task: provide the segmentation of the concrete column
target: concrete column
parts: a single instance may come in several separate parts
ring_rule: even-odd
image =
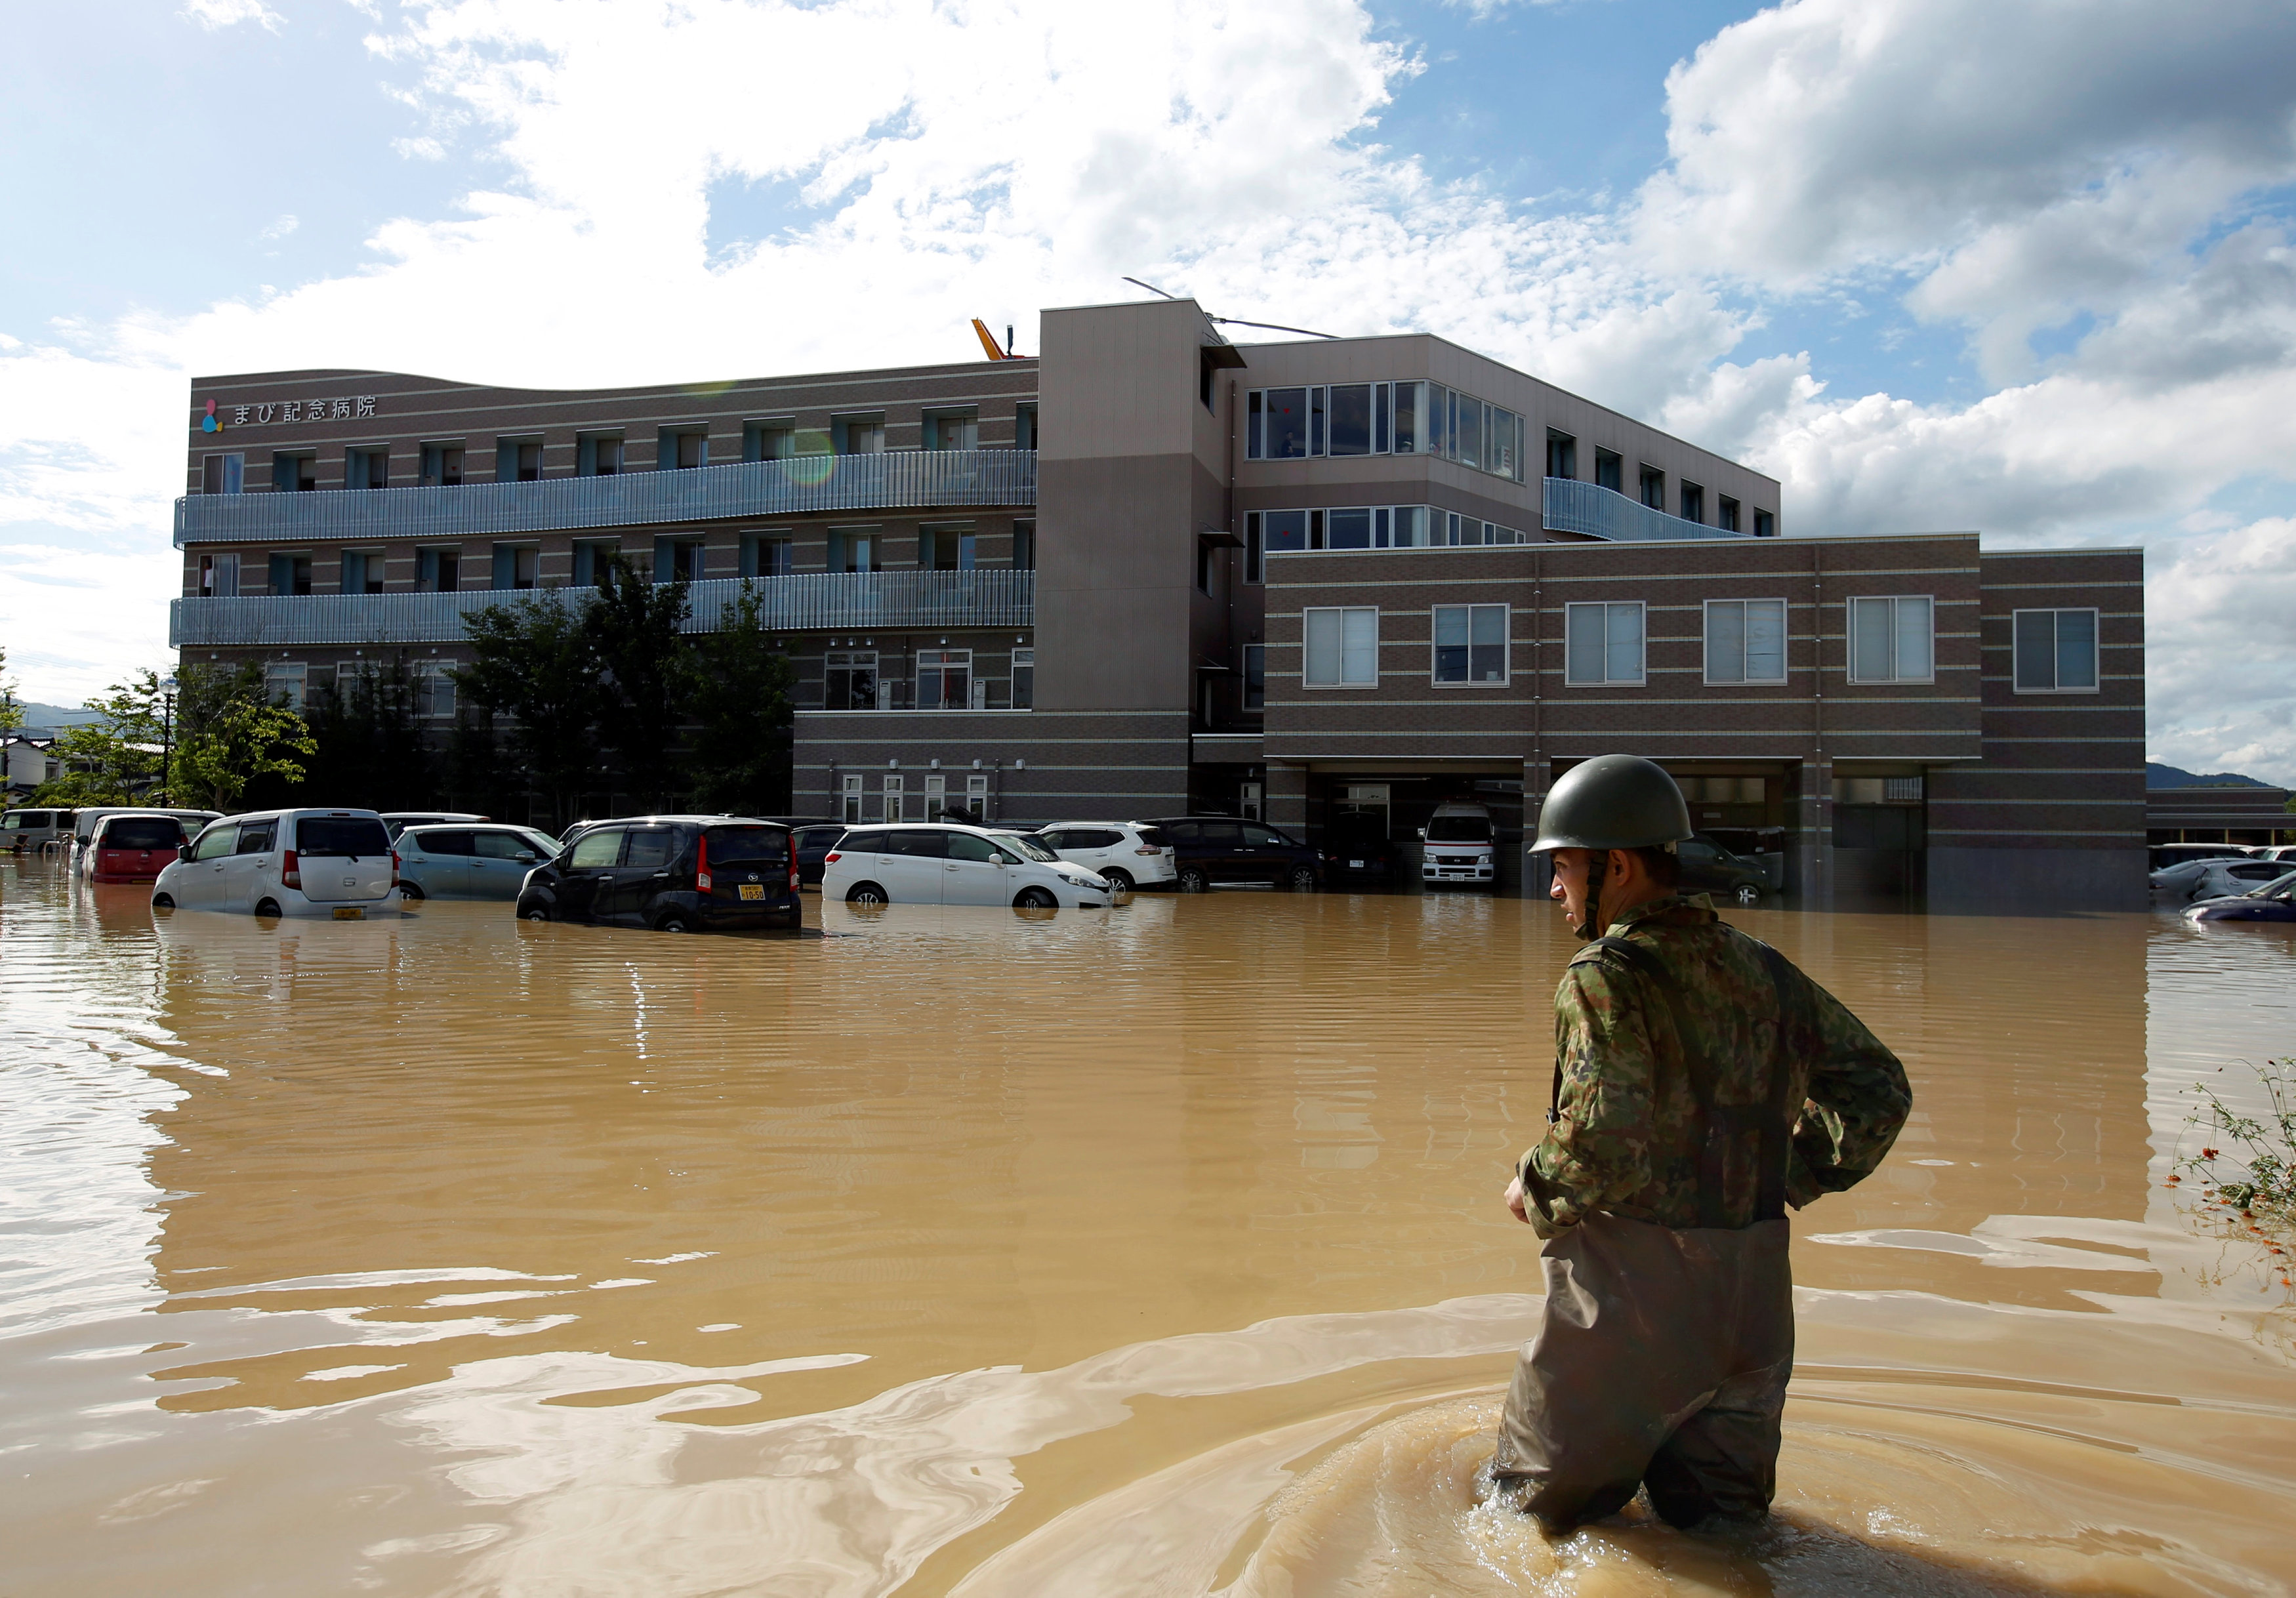
[[[1545,798],[1552,785],[1551,763],[1540,754],[1533,754],[1523,761],[1523,848],[1527,850],[1538,836]],[[1544,899],[1552,883],[1551,856],[1525,855],[1520,864],[1521,893],[1525,898]]]
[[[1832,763],[1820,751],[1805,757],[1799,772],[1800,791],[1793,807],[1796,829],[1788,848],[1788,890],[1801,909],[1828,909],[1833,905],[1834,865],[1832,840],[1833,814]]]
[[[1268,824],[1298,836],[1303,836],[1307,820],[1308,773],[1306,767],[1269,760],[1266,766],[1265,797]]]

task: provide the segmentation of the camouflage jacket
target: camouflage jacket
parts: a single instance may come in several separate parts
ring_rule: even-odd
[[[1702,1161],[1707,1184],[1720,1189],[1721,1224],[1742,1227],[1757,1218],[1759,1162],[1750,1148],[1738,1159],[1720,1161],[1706,1151],[1703,1120],[1677,1034],[1677,1014],[1711,1069],[1713,1103],[1759,1107],[1772,1090],[1771,1065],[1781,1059],[1795,1076],[1783,1086],[1784,1102],[1801,1106],[1793,1122],[1784,1197],[1796,1208],[1856,1184],[1881,1163],[1910,1111],[1910,1091],[1901,1063],[1841,1003],[1789,965],[1785,969],[1804,991],[1782,1004],[1760,944],[1721,922],[1702,897],[1676,896],[1629,910],[1609,928],[1655,957],[1675,987],[1670,996],[1615,950],[1589,947],[1572,960],[1557,990],[1555,1050],[1561,1078],[1558,1118],[1519,1164],[1528,1214],[1541,1237],[1554,1237],[1596,1209],[1682,1229],[1701,1225]],[[1788,1048],[1780,1049],[1780,1025],[1788,1024]]]

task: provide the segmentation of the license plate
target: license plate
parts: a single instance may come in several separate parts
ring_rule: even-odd
[[[1363,870],[1365,863],[1360,859],[1352,859],[1348,862],[1349,869]]]
[[[761,900],[764,897],[764,887],[760,884],[746,883],[739,885],[739,896],[743,900]]]
[[[336,906],[332,911],[332,918],[339,921],[357,921],[364,918],[364,906]]]

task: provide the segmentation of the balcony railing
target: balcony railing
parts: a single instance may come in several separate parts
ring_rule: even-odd
[[[1576,533],[1614,541],[1702,539],[1731,539],[1751,536],[1700,523],[1656,511],[1616,491],[1586,481],[1549,477],[1544,479],[1543,523],[1546,530]]]
[[[626,526],[909,508],[1032,506],[1037,501],[1037,457],[1034,450],[984,449],[807,456],[690,469],[442,487],[189,496],[176,501],[174,544],[478,537]]]
[[[460,643],[466,637],[463,617],[487,606],[530,600],[560,604],[581,602],[592,591],[551,588],[532,591],[466,590],[440,593],[183,598],[170,602],[171,648],[324,645],[392,646]],[[914,570],[799,574],[755,581],[765,627],[775,631],[907,627],[1028,627],[1033,625],[1034,571],[985,568],[969,571]],[[690,584],[686,632],[712,632],[723,626],[743,586],[740,579],[713,579]]]

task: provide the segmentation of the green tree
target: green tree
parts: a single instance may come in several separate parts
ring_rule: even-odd
[[[42,786],[36,796],[39,803],[58,806],[120,805],[136,802],[159,785],[163,730],[163,706],[157,672],[144,669],[86,702],[85,708],[98,713],[101,719],[62,729],[51,752],[64,763],[63,774]]]
[[[547,798],[556,825],[570,818],[582,793],[594,787],[598,762],[594,731],[600,692],[587,619],[587,610],[553,590],[550,594],[468,612],[463,621],[472,654],[472,664],[452,674],[469,697],[485,710],[513,718],[510,751],[527,784]]]
[[[412,809],[435,802],[436,765],[418,720],[420,681],[403,651],[394,657],[360,670],[339,671],[333,683],[312,696],[305,713],[318,747],[304,784],[320,802],[357,804],[385,810]]]
[[[609,563],[585,618],[599,673],[599,724],[603,742],[611,753],[619,790],[632,796],[643,808],[660,808],[679,785],[671,750],[692,673],[692,659],[680,629],[690,610],[686,582],[650,583],[618,554]]]
[[[698,808],[739,814],[767,815],[787,813],[791,800],[793,663],[769,640],[764,624],[762,594],[745,580],[737,598],[725,611],[718,631],[697,637],[692,644],[688,714],[694,729],[692,743],[693,785]]]
[[[177,775],[171,785],[186,797],[227,813],[236,809],[249,783],[262,779],[276,779],[290,785],[302,783],[307,769],[294,756],[313,756],[317,746],[302,717],[282,704],[234,696],[204,721],[196,733],[187,732],[176,763]]]
[[[22,704],[16,693],[14,682],[6,676],[6,654],[4,647],[0,647],[0,733],[13,731],[24,725],[25,714]]]

